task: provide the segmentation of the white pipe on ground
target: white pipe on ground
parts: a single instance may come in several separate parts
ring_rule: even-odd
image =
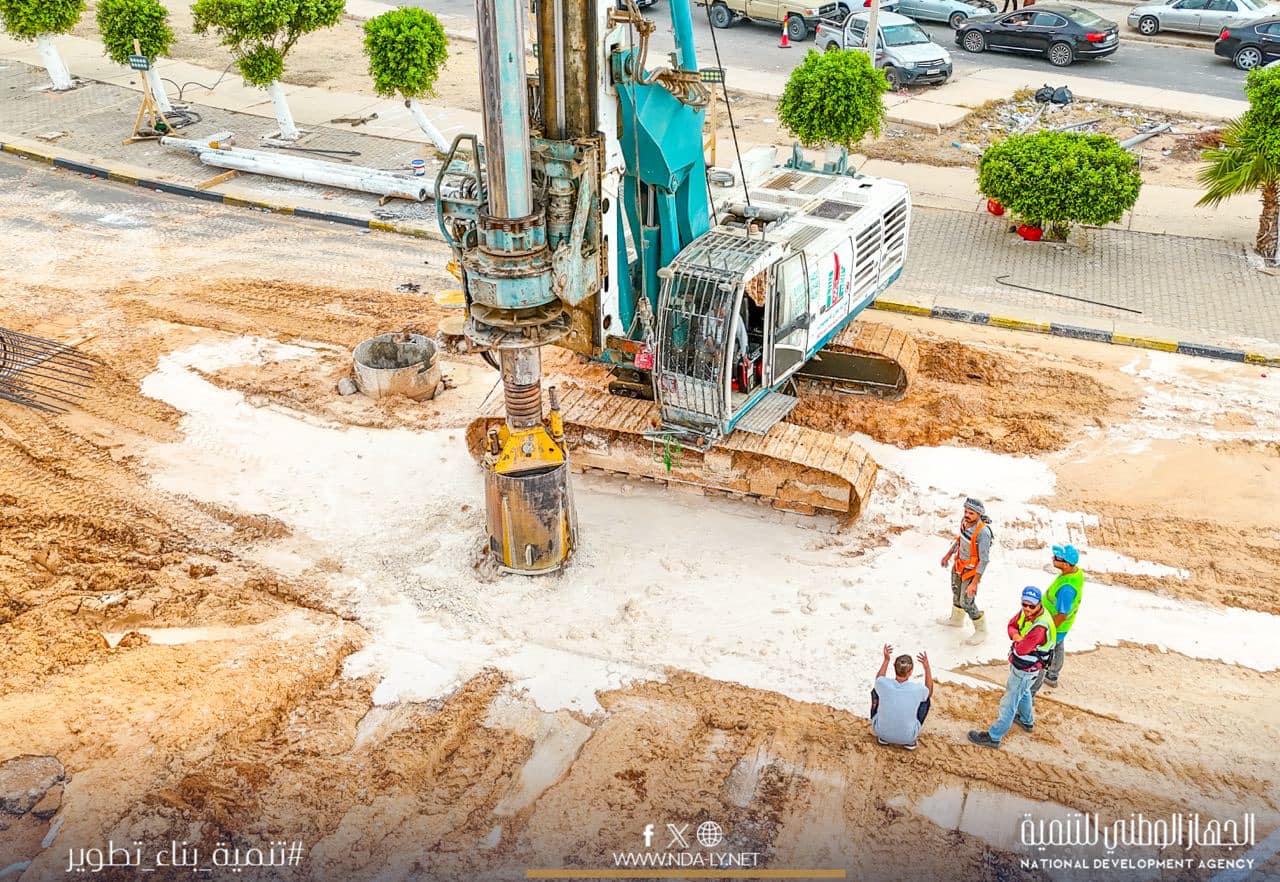
[[[65,91],[71,89],[73,85],[71,76],[60,56],[55,45],[51,34],[41,34],[36,37],[36,45],[42,62],[45,66],[55,91]]]
[[[275,80],[267,87],[280,128],[280,138],[284,140],[296,140],[301,134],[294,121],[280,81]]]
[[[162,113],[169,113],[174,109],[167,97],[164,84],[153,62],[152,65],[144,74],[147,78],[150,90],[157,105]]]
[[[231,132],[220,132],[201,140],[165,136],[159,140],[162,146],[184,149],[198,156],[202,162],[208,165],[327,186],[331,186],[379,195],[407,199],[421,202],[434,196],[435,178],[404,175],[377,169],[347,165],[259,150],[219,146],[234,138]]]
[[[432,122],[427,115],[423,107],[414,98],[406,99],[406,105],[410,111],[415,121],[426,134],[437,151],[441,153],[446,153],[451,145],[445,139],[443,134]]]

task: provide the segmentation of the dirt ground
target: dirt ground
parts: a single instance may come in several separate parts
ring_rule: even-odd
[[[895,404],[814,394],[792,418],[815,429],[864,435],[886,469],[868,520],[839,534],[742,512],[731,503],[583,480],[577,491],[588,540],[569,576],[541,581],[467,579],[480,537],[478,470],[445,454],[496,378],[475,356],[449,354],[444,368],[451,388],[435,403],[373,402],[335,392],[355,342],[406,325],[433,334],[443,314],[429,293],[453,286],[440,245],[171,200],[101,184],[73,191],[12,170],[0,195],[0,227],[12,255],[0,268],[2,325],[77,343],[101,364],[81,407],[55,417],[0,402],[0,869],[18,863],[22,882],[61,878],[82,849],[133,842],[150,854],[178,842],[203,850],[303,842],[298,865],[238,874],[247,879],[522,879],[529,868],[610,868],[618,851],[643,852],[645,826],[719,824],[728,848],[778,868],[843,868],[852,879],[1066,879],[1022,862],[1013,834],[1023,806],[1117,817],[1193,812],[1225,818],[1256,812],[1260,839],[1280,818],[1280,682],[1259,639],[1280,612],[1278,523],[1267,495],[1278,464],[1275,399],[1248,366],[1181,368],[1133,351],[887,315],[917,337],[924,357],[912,394]],[[1039,701],[1035,733],[1014,732],[998,754],[967,744],[965,733],[992,720],[1005,674],[1003,636],[974,651],[927,622],[948,604],[939,574],[909,595],[878,568],[920,543],[933,573],[963,488],[933,497],[918,472],[935,444],[999,469],[1049,475],[1044,497],[996,524],[1007,567],[1044,564],[1046,539],[1066,534],[1088,547],[1097,633],[1070,654],[1063,685]],[[866,694],[883,641],[928,648],[941,681],[918,751],[878,747],[866,724]],[[584,703],[551,700],[529,665],[587,687]],[[548,374],[580,381],[597,370],[549,353]],[[1208,879],[1209,868],[1154,870],[1150,879]],[[453,668],[452,659],[497,638],[497,652]],[[305,470],[326,446],[355,451]],[[403,619],[425,623],[386,651]],[[1012,609],[992,595],[993,632]],[[411,688],[387,691],[407,659]],[[109,879],[137,878],[120,865],[96,874]],[[975,464],[958,483],[986,481]],[[607,670],[598,688],[580,672]]]

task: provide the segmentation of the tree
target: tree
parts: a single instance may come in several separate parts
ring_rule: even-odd
[[[1256,68],[1248,73],[1245,89],[1251,107],[1239,118],[1231,121],[1223,131],[1220,148],[1205,150],[1201,155],[1208,164],[1200,171],[1200,179],[1207,189],[1199,204],[1216,205],[1233,195],[1260,190],[1262,207],[1255,243],[1256,250],[1274,264],[1280,263],[1280,132],[1280,68]]]
[[[53,42],[53,35],[68,33],[75,25],[86,7],[85,0],[0,0],[0,17],[7,32],[18,39],[35,41],[42,60],[50,77],[54,91],[64,91],[73,87],[71,77]]]
[[[1033,227],[1049,224],[1052,238],[1065,239],[1073,223],[1101,225],[1117,221],[1135,204],[1142,182],[1136,158],[1109,136],[1071,132],[1040,131],[1035,133],[1011,135],[987,148],[978,161],[978,186],[982,194],[999,202]]]
[[[158,58],[169,54],[174,35],[168,24],[168,10],[157,0],[98,0],[97,21],[107,56],[117,64],[127,65],[130,55],[134,54],[133,41],[138,40],[141,54],[147,57],[151,66],[145,73],[149,81],[150,88],[161,110],[167,112],[172,109],[155,65]]]
[[[875,69],[867,53],[854,50],[841,50],[821,53],[810,49],[801,65],[794,69],[788,80],[777,106],[779,119],[789,132],[807,147],[831,145],[851,148],[870,131],[879,135],[886,114],[882,96],[890,88],[883,72]]]
[[[219,36],[223,45],[231,49],[238,68],[247,83],[268,90],[280,127],[280,137],[295,140],[300,133],[295,124],[280,83],[285,58],[297,40],[304,34],[336,24],[344,10],[345,0],[196,0],[192,7],[195,33],[202,34],[211,30]]]
[[[390,10],[366,21],[364,25],[364,47],[369,60],[376,93],[385,97],[402,96],[413,117],[439,151],[446,151],[449,146],[436,126],[430,121],[417,99],[434,95],[434,86],[440,70],[448,56],[448,41],[439,20],[431,12],[415,7],[403,7]]]

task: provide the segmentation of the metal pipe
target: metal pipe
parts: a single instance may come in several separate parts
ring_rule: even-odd
[[[377,195],[401,198],[421,202],[433,196],[434,184],[429,179],[406,176],[369,168],[348,166],[297,157],[245,155],[256,151],[207,150],[198,155],[202,162],[212,166],[358,191]]]
[[[434,195],[434,180],[428,177],[421,178],[358,166],[345,165],[306,158],[239,148],[215,148],[207,141],[167,137],[160,139],[163,146],[180,148],[194,153],[207,165],[373,194],[407,199],[421,202]],[[231,133],[219,133],[208,140],[220,144]]]
[[[566,125],[565,114],[566,86],[565,81],[566,77],[565,38],[564,29],[565,19],[564,0],[553,0],[552,13],[554,20],[555,42],[556,48],[554,70],[555,111],[555,134],[550,137],[564,138]]]
[[[688,71],[694,71],[698,69],[692,26],[692,17],[689,0],[670,0],[670,13],[680,69]]]
[[[540,105],[545,137],[552,139],[562,139],[562,129],[558,128],[564,116],[558,105],[558,97],[563,94],[559,89],[548,86],[557,82],[560,75],[563,47],[558,37],[560,29],[556,20],[556,14],[552,0],[536,0],[534,7],[538,52],[537,50]]]
[[[1121,147],[1128,149],[1153,137],[1172,128],[1172,123],[1166,123],[1131,137],[1120,142]]]
[[[513,219],[529,216],[533,210],[530,142],[525,65],[525,23],[524,0],[476,0],[478,48],[485,142],[485,161],[488,195],[488,213],[495,217]]]

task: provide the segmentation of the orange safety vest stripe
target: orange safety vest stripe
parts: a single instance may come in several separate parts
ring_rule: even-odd
[[[959,576],[962,581],[968,581],[977,573],[978,557],[978,536],[980,531],[986,527],[985,521],[979,520],[969,540],[970,548],[968,558],[962,558],[959,551],[963,544],[963,534],[958,534],[956,539],[957,549],[953,566],[954,570]]]

